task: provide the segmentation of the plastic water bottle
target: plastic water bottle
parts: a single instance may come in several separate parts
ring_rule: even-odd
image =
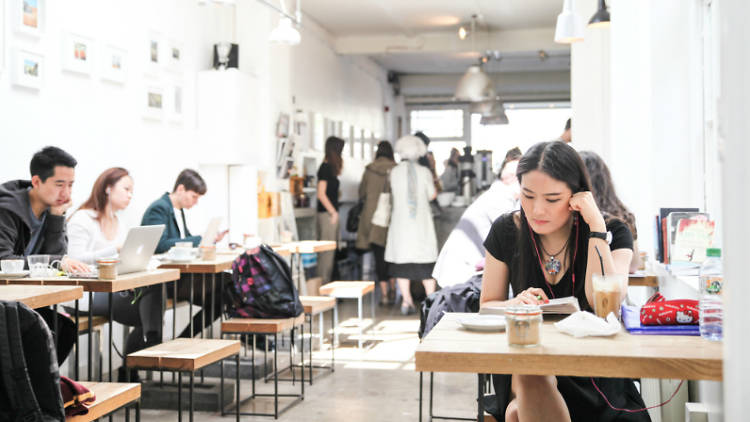
[[[699,303],[700,319],[700,333],[703,338],[714,341],[718,341],[722,340],[723,306],[721,293],[723,285],[722,265],[721,256],[721,249],[717,248],[710,248],[705,251],[707,257],[700,269],[700,299]]]

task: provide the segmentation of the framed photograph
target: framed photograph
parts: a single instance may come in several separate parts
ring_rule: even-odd
[[[100,59],[101,75],[101,79],[117,83],[124,84],[127,78],[128,64],[128,58],[126,50],[110,45],[104,45],[99,55]]]
[[[169,40],[166,46],[166,62],[167,66],[170,70],[178,72],[182,71],[183,61],[184,60],[182,43],[175,40]]]
[[[285,138],[289,136],[290,120],[289,115],[285,113],[280,113],[277,123],[276,132],[276,136],[280,138]]]
[[[41,35],[43,28],[45,9],[45,0],[9,0],[14,3],[13,14],[14,27],[17,32],[37,37]]]
[[[71,33],[67,33],[63,37],[62,58],[61,63],[64,70],[90,75],[93,73],[95,55],[94,52],[93,40],[89,38]]]
[[[169,120],[176,123],[180,123],[183,121],[184,111],[184,90],[182,84],[174,84],[169,93]]]
[[[13,83],[18,86],[24,87],[37,90],[41,89],[45,69],[44,66],[44,61],[42,56],[28,51],[20,50],[14,52],[13,63]]]
[[[154,75],[158,73],[160,65],[162,65],[164,61],[164,53],[163,55],[164,48],[161,35],[157,32],[151,30],[148,35],[147,46],[147,65],[146,67],[147,73]]]
[[[163,88],[159,87],[149,86],[144,91],[142,99],[144,106],[144,118],[152,120],[163,120],[164,98]]]

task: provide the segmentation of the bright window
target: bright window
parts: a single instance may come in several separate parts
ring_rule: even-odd
[[[410,125],[411,133],[421,131],[431,138],[462,138],[464,135],[464,112],[460,109],[435,109],[433,110],[412,110],[410,113]]]

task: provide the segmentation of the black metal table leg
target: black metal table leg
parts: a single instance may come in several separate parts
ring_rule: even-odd
[[[88,318],[89,318],[87,330],[88,334],[88,358],[87,362],[88,370],[87,368],[88,375],[87,379],[90,381],[93,381],[93,372],[92,355],[93,337],[92,333],[93,305],[93,293],[89,291],[89,297]]]
[[[190,373],[189,395],[189,422],[193,422],[194,416],[194,403],[193,399],[194,385],[194,373],[192,370]]]
[[[78,298],[75,302],[75,309],[74,313],[76,332],[75,339],[75,362],[74,375],[76,380],[80,380],[79,375],[79,363],[80,355],[79,342],[80,344],[79,337],[79,301]]]
[[[182,372],[178,370],[178,422],[182,422]]]
[[[418,412],[419,416],[419,422],[423,421],[422,420],[423,394],[423,372],[419,371],[419,408]]]
[[[236,360],[236,403],[235,412],[236,418],[236,422],[240,422],[240,356],[238,352],[235,358]],[[254,363],[253,366],[254,368]]]
[[[109,345],[108,349],[109,371],[109,381],[111,382],[113,381],[112,374],[113,370],[112,369],[112,355],[113,333],[113,293],[109,292],[108,296],[109,316]]]

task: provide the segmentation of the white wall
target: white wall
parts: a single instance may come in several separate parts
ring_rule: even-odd
[[[177,0],[159,1],[70,0],[65,2],[47,1],[44,32],[38,40],[15,33],[10,27],[6,33],[6,70],[0,74],[0,141],[3,150],[0,180],[29,178],[28,166],[32,153],[46,145],[56,145],[72,153],[79,162],[73,196],[75,204],[79,204],[86,198],[95,179],[101,171],[111,166],[123,166],[130,170],[135,180],[135,198],[123,217],[127,225],[139,224],[143,209],[165,191],[170,190],[178,172],[185,167],[198,167],[201,159],[192,151],[195,143],[195,76],[197,71],[210,67],[211,44],[227,37],[231,15],[224,9],[199,7],[195,2]],[[120,85],[101,80],[98,68],[90,77],[61,70],[61,54],[62,34],[69,31],[92,38],[98,47],[108,42],[127,50],[129,67],[126,84]],[[167,87],[180,82],[184,88],[184,118],[182,123],[145,120],[141,103],[146,85]],[[160,31],[163,41],[172,38],[182,42],[184,63],[182,73],[161,69],[154,78],[145,76],[148,53],[147,37],[150,30]],[[44,56],[46,68],[42,89],[34,91],[11,85],[9,68],[12,62],[11,51],[18,48],[28,49]],[[7,6],[6,23],[10,17],[10,2],[0,2]],[[209,185],[209,193],[218,187]]]

